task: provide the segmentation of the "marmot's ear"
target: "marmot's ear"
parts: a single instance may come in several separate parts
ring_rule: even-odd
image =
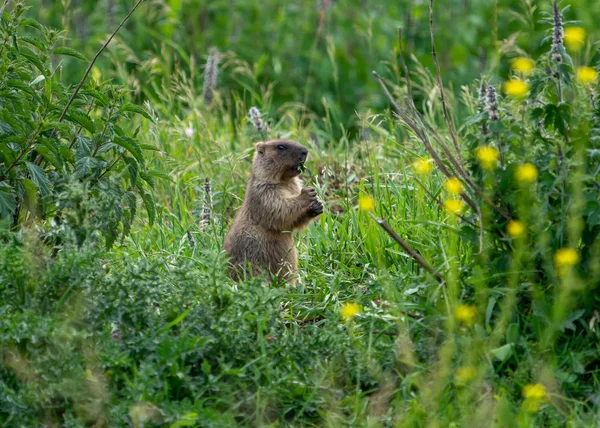
[[[264,153],[265,144],[261,142],[260,142],[255,145],[255,147],[257,152],[261,154],[265,154]]]

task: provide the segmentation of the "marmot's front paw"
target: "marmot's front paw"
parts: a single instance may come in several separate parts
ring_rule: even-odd
[[[311,187],[306,187],[301,190],[301,194],[300,196],[309,202],[309,205],[318,200],[318,198],[317,193],[315,189]]]
[[[309,213],[311,217],[315,217],[323,213],[324,208],[323,203],[319,200],[317,200],[311,205],[309,209]]]

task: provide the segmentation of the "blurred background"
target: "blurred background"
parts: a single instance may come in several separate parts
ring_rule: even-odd
[[[341,123],[352,132],[356,129],[356,112],[382,109],[386,104],[371,73],[374,69],[384,77],[399,80],[397,28],[402,29],[404,53],[415,57],[422,65],[433,71],[429,30],[429,0],[304,0],[297,2],[283,2],[276,0],[146,0],[132,17],[97,63],[104,77],[111,77],[131,88],[137,101],[157,101],[159,92],[171,89],[176,92],[174,76],[180,76],[201,95],[204,68],[210,48],[215,47],[222,55],[218,90],[231,96],[222,96],[224,103],[242,99],[246,108],[256,104],[273,118],[285,103],[295,103],[308,115],[331,115],[332,123]],[[539,12],[550,11],[551,2],[528,0],[444,0],[435,2],[435,34],[439,58],[445,79],[457,92],[461,85],[471,83],[485,72],[498,79],[508,74],[511,57],[520,56],[525,52],[534,58],[548,49],[549,43],[543,43],[550,27],[539,22]],[[63,43],[92,56],[136,2],[129,0],[37,0],[30,2],[40,21],[53,28],[63,28],[70,38]],[[590,40],[598,39],[592,31],[600,14],[600,3],[595,0],[573,0],[565,16],[588,30]],[[79,60],[61,59],[65,75],[74,83],[80,79],[87,64]],[[592,61],[592,50],[579,54],[590,57],[587,62]]]

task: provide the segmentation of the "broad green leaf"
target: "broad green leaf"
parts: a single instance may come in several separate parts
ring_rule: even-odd
[[[46,69],[42,61],[35,52],[26,47],[22,46],[20,49],[20,54],[24,57],[36,67],[41,73],[45,75],[48,74]]]
[[[80,125],[92,134],[96,132],[96,127],[94,123],[90,117],[86,114],[77,110],[73,110],[68,113],[67,117],[68,117],[70,121],[74,122]]]
[[[139,167],[137,161],[133,158],[128,156],[124,156],[124,161],[126,162],[128,170],[129,170],[131,185],[132,187],[136,186],[138,174]]]
[[[14,214],[16,207],[16,200],[14,196],[0,189],[0,218],[10,218]]]
[[[80,159],[91,155],[92,149],[92,142],[90,138],[86,136],[81,136],[81,135],[76,138],[76,143],[77,147],[76,152],[76,158],[77,162]]]
[[[44,197],[51,193],[50,183],[44,169],[35,164],[30,162],[26,162],[27,167],[31,175],[31,179],[36,185],[39,191],[41,196]]]
[[[75,173],[78,177],[82,177],[88,174],[92,170],[100,166],[100,161],[92,156],[87,156],[80,159],[76,160]]]
[[[20,26],[29,26],[41,31],[42,29],[43,31],[43,26],[37,21],[33,19],[29,18],[24,18],[26,19],[23,19],[19,22]]]
[[[58,55],[64,55],[74,57],[82,60],[87,61],[87,58],[82,54],[74,49],[66,47],[58,47],[53,50],[53,54]]]
[[[511,354],[512,352],[513,344],[507,344],[505,345],[500,347],[492,350],[490,352],[495,358],[501,361],[505,361]]]
[[[138,180],[137,187],[140,193],[140,195],[143,201],[147,211],[150,225],[153,225],[156,213],[156,206],[152,195],[144,189],[143,185]]]
[[[123,137],[115,136],[114,143],[124,148],[130,152],[136,159],[142,165],[144,161],[142,151],[139,144],[135,141],[127,137]]]
[[[152,118],[148,112],[143,108],[137,105],[131,104],[125,104],[120,108],[124,111],[133,112],[141,115],[152,121]]]

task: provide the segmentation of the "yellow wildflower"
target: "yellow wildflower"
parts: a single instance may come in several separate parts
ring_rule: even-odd
[[[510,237],[514,239],[518,238],[524,235],[526,231],[526,227],[525,227],[524,223],[518,220],[511,220],[507,225],[507,232]]]
[[[475,378],[477,372],[475,368],[471,366],[464,366],[457,369],[455,375],[455,383],[459,386],[464,386],[470,381]]]
[[[578,51],[584,46],[586,36],[586,32],[584,28],[580,27],[570,27],[565,29],[564,34],[564,42],[568,49],[574,51]]]
[[[95,66],[93,66],[91,72],[92,79],[96,81],[96,82],[100,82],[100,80],[102,76],[100,70]]]
[[[579,262],[579,255],[575,249],[569,248],[562,248],[557,251],[554,257],[555,266],[559,275],[562,275],[566,269],[575,265]]]
[[[471,305],[459,305],[456,309],[455,314],[456,318],[463,323],[467,325],[473,325],[475,321],[477,314],[477,310],[475,306]]]
[[[362,310],[361,306],[357,303],[353,302],[343,304],[341,310],[341,315],[343,320],[346,321],[353,319],[356,315],[360,313]]]
[[[364,196],[360,196],[358,200],[358,204],[359,210],[364,211],[373,211],[375,207],[375,201],[371,196],[367,195],[362,195]]]
[[[476,156],[481,165],[485,169],[490,170],[494,168],[499,157],[499,153],[497,149],[493,147],[489,146],[482,146],[477,149]]]
[[[445,181],[444,186],[447,191],[452,194],[459,194],[463,192],[463,188],[462,184],[459,179],[455,177],[451,177]]]
[[[416,160],[413,164],[416,173],[423,176],[427,176],[428,175],[432,172],[433,168],[433,160],[431,159],[426,158],[423,158]]]
[[[530,74],[533,70],[535,65],[534,61],[529,58],[525,57],[518,57],[512,61],[512,68],[526,75]]]
[[[525,401],[523,403],[523,410],[530,412],[534,412],[538,411],[540,407],[547,399],[547,394],[545,388],[542,384],[529,384],[524,387],[521,394],[525,397]]]
[[[585,66],[577,68],[577,77],[579,81],[585,85],[592,84],[596,82],[598,78],[597,70],[591,67]]]
[[[544,385],[540,384],[529,384],[524,387],[522,391],[522,395],[526,398],[539,399],[543,399],[547,397],[546,391]]]
[[[515,177],[520,183],[527,184],[533,183],[538,177],[538,173],[537,169],[533,164],[529,163],[524,163],[516,168],[515,173]]]
[[[519,79],[512,79],[504,83],[504,92],[508,95],[512,97],[518,98],[522,98],[526,96],[529,92],[529,88],[528,84],[524,81]]]
[[[464,209],[464,203],[462,200],[458,199],[449,199],[445,201],[444,202],[444,208],[448,213],[458,215],[462,213]]]

